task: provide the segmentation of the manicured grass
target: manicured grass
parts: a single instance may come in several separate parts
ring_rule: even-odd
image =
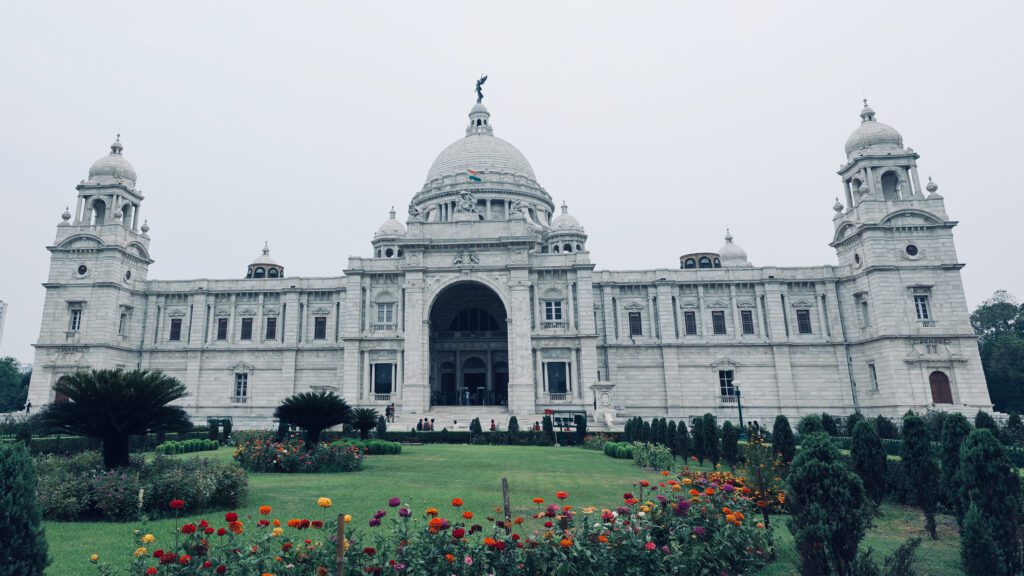
[[[514,514],[527,516],[536,510],[530,499],[539,496],[550,502],[557,490],[568,490],[571,503],[577,506],[593,505],[606,507],[620,504],[622,493],[632,490],[632,483],[640,479],[658,480],[661,476],[638,469],[631,461],[608,458],[600,452],[571,448],[444,445],[406,446],[400,456],[368,456],[362,472],[342,474],[250,474],[250,495],[247,504],[237,512],[244,517],[261,505],[273,506],[273,517],[325,518],[325,512],[315,506],[318,496],[331,497],[335,506],[329,513],[350,512],[361,527],[376,510],[387,507],[387,499],[398,496],[419,512],[429,506],[445,507],[454,496],[464,499],[466,509],[485,517],[501,502],[501,477],[508,477]],[[48,576],[75,575],[92,572],[87,559],[94,552],[110,564],[129,557],[136,546],[131,533],[141,523],[45,523],[53,563],[47,571]],[[880,556],[892,551],[909,536],[922,534],[923,520],[919,513],[888,505],[864,544],[876,548]],[[941,539],[936,543],[924,542],[918,554],[923,574],[959,575],[959,547],[955,527],[947,516],[940,519]],[[766,576],[796,575],[796,555],[783,518],[773,520],[780,559],[762,573]],[[170,536],[175,520],[159,520],[146,527],[158,537],[155,549]],[[232,450],[226,447],[217,451],[175,456],[183,458],[199,457],[230,461]],[[219,519],[225,510],[200,516]]]

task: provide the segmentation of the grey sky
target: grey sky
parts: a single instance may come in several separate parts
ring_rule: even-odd
[[[0,353],[30,362],[40,323],[50,245],[65,205],[75,206],[75,187],[119,132],[146,198],[140,214],[151,224],[152,278],[241,277],[266,240],[289,276],[338,276],[351,255],[370,255],[369,241],[393,204],[405,219],[405,209],[438,152],[463,134],[477,75],[490,74],[485,93],[496,133],[524,152],[557,204],[565,200],[590,235],[592,258],[601,269],[675,268],[681,253],[719,248],[727,225],[755,265],[834,264],[831,217],[846,136],[858,126],[862,96],[920,155],[920,174],[934,177],[958,226],[955,233],[970,307],[1001,287],[1024,297],[1024,276],[1018,251],[1024,244],[1019,167],[1024,129],[1023,3],[858,2],[748,3],[444,2],[326,3],[188,2],[7,2],[0,44],[0,163],[3,224],[0,230],[0,298],[11,305]]]

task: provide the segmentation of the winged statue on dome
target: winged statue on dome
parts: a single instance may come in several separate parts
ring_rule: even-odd
[[[486,74],[482,74],[480,78],[476,82],[477,103],[481,103],[483,98],[482,87],[487,80],[488,76]]]

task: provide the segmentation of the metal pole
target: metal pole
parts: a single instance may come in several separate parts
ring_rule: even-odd
[[[739,422],[740,430],[740,434],[741,438],[745,438],[745,428],[743,423],[743,419],[741,397],[741,392],[739,388],[735,388],[735,393],[737,401]]]
[[[344,514],[339,514],[337,522],[336,547],[336,576],[344,576],[345,546],[345,521]]]

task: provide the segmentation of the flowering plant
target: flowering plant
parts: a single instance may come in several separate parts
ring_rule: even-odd
[[[249,435],[239,440],[234,455],[235,461],[244,469],[251,472],[343,472],[356,471],[362,468],[363,455],[358,447],[343,441],[327,443],[318,443],[311,451],[301,438],[294,434],[280,442],[276,442],[268,435]]]

